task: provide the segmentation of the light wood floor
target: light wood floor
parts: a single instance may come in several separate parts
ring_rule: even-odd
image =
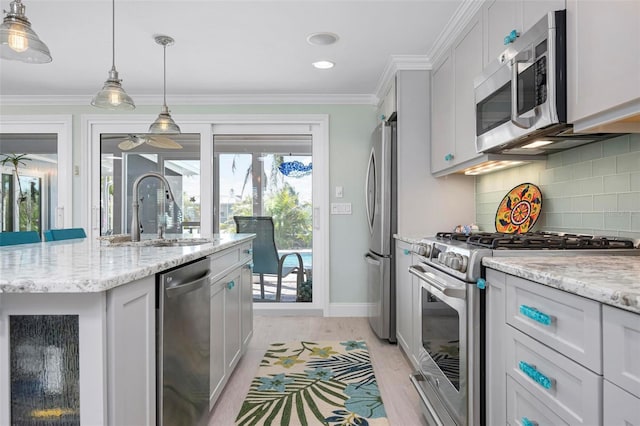
[[[254,316],[254,334],[247,351],[240,361],[212,411],[209,426],[232,426],[266,349],[270,343],[300,340],[366,340],[390,425],[395,426],[417,426],[426,424],[420,413],[419,399],[408,378],[411,371],[410,365],[399,347],[377,338],[370,329],[366,318],[334,318],[287,316],[289,317]]]

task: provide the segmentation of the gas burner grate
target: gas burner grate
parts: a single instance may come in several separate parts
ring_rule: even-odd
[[[463,233],[453,232],[439,232],[436,234],[436,238],[442,240],[463,241],[463,242],[467,241],[468,237],[468,235]]]
[[[634,240],[616,237],[607,237],[572,234],[562,234],[540,231],[523,234],[482,233],[470,235],[466,241],[470,244],[487,248],[502,250],[518,249],[537,250],[604,249],[634,249]]]

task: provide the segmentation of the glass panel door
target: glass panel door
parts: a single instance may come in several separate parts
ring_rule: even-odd
[[[124,234],[129,233],[132,216],[133,185],[137,178],[148,172],[158,172],[166,177],[174,198],[173,203],[168,199],[166,189],[159,179],[151,177],[144,178],[138,185],[139,216],[143,237],[151,238],[156,236],[160,225],[164,226],[165,234],[200,234],[200,144],[199,135],[176,135],[170,148],[161,147],[140,135],[104,134],[101,139],[101,172],[100,185],[101,235]]]
[[[214,230],[220,233],[235,233],[236,226],[232,216],[271,216],[274,226],[274,239],[278,257],[286,256],[283,264],[284,268],[293,268],[299,265],[296,253],[300,255],[303,263],[304,277],[302,284],[298,285],[295,272],[283,277],[281,302],[312,302],[312,250],[312,171],[311,138],[304,135],[285,135],[250,135],[230,140],[216,136],[214,144],[216,198]],[[254,299],[262,301],[275,301],[277,275],[258,277],[257,273],[254,277]],[[261,298],[263,285],[266,298]]]

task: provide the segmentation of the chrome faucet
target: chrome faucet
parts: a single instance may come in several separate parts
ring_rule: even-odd
[[[145,178],[150,177],[154,177],[160,180],[164,185],[167,199],[173,202],[175,200],[169,184],[164,175],[156,172],[148,172],[141,175],[134,181],[133,186],[132,216],[131,229],[131,241],[135,242],[140,241],[140,231],[139,208],[139,183]],[[163,224],[159,224],[158,229],[158,234],[161,239],[164,232],[164,228]]]

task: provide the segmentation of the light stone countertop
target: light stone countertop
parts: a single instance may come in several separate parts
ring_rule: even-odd
[[[212,254],[253,239],[255,234],[232,234],[213,238],[211,242],[200,245],[165,247],[142,246],[138,247],[124,246],[110,246],[96,240],[92,241],[87,238],[0,247],[0,293],[78,293],[101,292]]]
[[[640,256],[613,256],[559,256],[513,257],[487,257],[483,259],[483,264],[487,267],[581,296],[609,305],[640,314]]]
[[[394,234],[393,237],[397,240],[402,241],[409,244],[415,244],[420,242],[421,240],[425,238],[425,237],[408,236],[404,235]]]

